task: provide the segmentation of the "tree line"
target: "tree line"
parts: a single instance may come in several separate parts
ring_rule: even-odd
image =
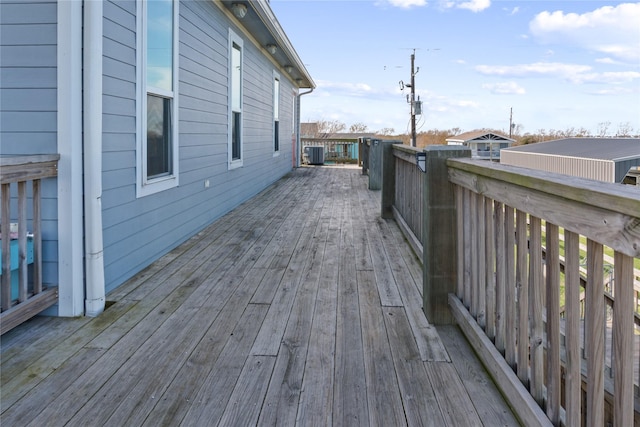
[[[524,127],[520,124],[512,124],[511,135],[509,131],[487,128],[473,130],[475,131],[484,131],[497,133],[505,136],[509,136],[516,141],[513,145],[522,145],[559,139],[575,137],[640,137],[640,129],[634,129],[630,122],[621,122],[615,126],[609,121],[604,121],[597,124],[595,134],[583,127],[569,127],[565,129],[539,129],[534,132],[523,132]],[[383,139],[395,139],[401,141],[405,144],[409,144],[411,136],[407,133],[398,133],[392,128],[388,128],[372,131],[363,123],[355,123],[349,126],[338,120],[317,120],[314,124],[311,137],[320,138],[337,133],[343,133],[372,134]],[[429,145],[446,145],[446,139],[461,134],[467,131],[457,127],[447,129],[433,129],[417,133],[417,146],[421,147]]]

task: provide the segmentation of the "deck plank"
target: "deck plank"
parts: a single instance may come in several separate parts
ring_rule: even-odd
[[[309,258],[306,264],[301,287],[296,295],[293,307],[278,354],[274,370],[258,425],[294,425],[297,417],[308,348],[316,302],[316,298],[328,232],[328,222],[319,221],[313,234]]]
[[[346,247],[341,247],[341,255],[339,270],[339,285],[337,301],[335,375],[336,380],[334,386],[333,409],[333,425],[364,426],[369,425],[368,404],[365,397],[366,385],[364,361],[364,349],[362,339],[362,326],[360,317],[357,282],[353,269],[352,261],[355,254],[355,247],[347,245]]]
[[[474,405],[484,425],[501,426],[515,426],[519,424],[497,390],[492,387],[486,387],[492,381],[478,359],[474,356],[468,343],[457,326],[443,326],[437,328],[442,340],[448,350],[452,360],[461,379],[470,396],[473,397]]]
[[[405,411],[408,426],[444,426],[444,420],[440,412],[435,392],[427,378],[424,364],[417,346],[412,342],[411,329],[404,309],[397,307],[386,307],[384,311],[384,318],[389,337],[389,341]]]
[[[224,348],[193,400],[189,409],[182,421],[182,425],[189,426],[214,425],[221,419],[232,396],[232,392],[247,363],[247,353],[253,341],[266,314],[267,308],[263,305],[250,304]]]
[[[393,361],[384,323],[383,314],[373,272],[363,271],[357,273],[359,300],[363,333],[363,344],[365,356],[365,372],[370,424],[376,426],[390,426],[407,425],[398,384],[393,365]]]
[[[186,241],[106,297],[115,303],[96,319],[32,319],[2,337],[1,423],[9,425],[87,425],[98,419],[105,425],[171,426],[176,425],[369,425],[373,426],[511,424],[510,411],[488,378],[475,371],[482,370],[471,349],[456,341],[444,345],[438,329],[428,324],[421,311],[421,267],[392,220],[380,220],[380,193],[367,190],[367,178],[356,168],[306,167],[297,170]]]
[[[318,286],[313,319],[304,373],[303,387],[298,412],[298,419],[304,420],[304,424],[313,425],[330,425],[331,420],[333,396],[336,314],[338,267],[338,246],[334,240],[328,239],[325,248]],[[331,231],[331,222],[329,226],[330,236],[336,236]]]

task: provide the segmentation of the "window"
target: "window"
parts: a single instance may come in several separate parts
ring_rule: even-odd
[[[178,185],[177,99],[175,95],[177,91],[177,29],[178,3],[171,0],[149,0],[138,3],[137,14],[138,43],[137,47],[138,63],[138,129],[137,142],[138,196],[149,195]]]
[[[242,86],[243,70],[243,42],[230,28],[229,33],[229,48],[230,56],[229,60],[230,74],[230,82],[229,87],[231,103],[230,104],[229,124],[231,131],[229,137],[229,169],[233,169],[242,166],[243,159],[242,128],[243,84]]]
[[[279,115],[280,93],[280,77],[274,72],[273,98],[273,102],[274,124],[273,128],[274,132],[274,153],[279,153]]]

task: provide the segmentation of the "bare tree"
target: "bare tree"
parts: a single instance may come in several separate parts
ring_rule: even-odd
[[[598,126],[596,134],[599,137],[603,137],[607,136],[609,127],[610,127],[611,123],[610,121],[606,121],[598,123]]]
[[[342,131],[346,128],[345,124],[337,120],[330,121],[324,120],[319,120],[317,124],[319,134],[319,137],[327,137],[331,134],[337,133]]]
[[[349,131],[351,133],[365,133],[369,130],[368,129],[367,125],[363,123],[355,123],[350,126]]]
[[[617,136],[624,137],[628,137],[632,135],[633,133],[633,127],[632,127],[630,122],[620,122],[618,126]]]
[[[387,136],[393,135],[395,133],[395,129],[393,128],[384,128],[379,130],[375,133],[378,135]]]

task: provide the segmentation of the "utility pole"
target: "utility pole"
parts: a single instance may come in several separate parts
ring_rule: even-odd
[[[512,106],[510,109],[510,118],[509,135],[510,140],[512,137],[513,124],[512,117]]]
[[[416,113],[415,96],[415,74],[414,70],[415,56],[415,48],[411,56],[411,98],[410,102],[411,108],[411,146],[415,147],[417,146],[416,123],[415,117]]]

